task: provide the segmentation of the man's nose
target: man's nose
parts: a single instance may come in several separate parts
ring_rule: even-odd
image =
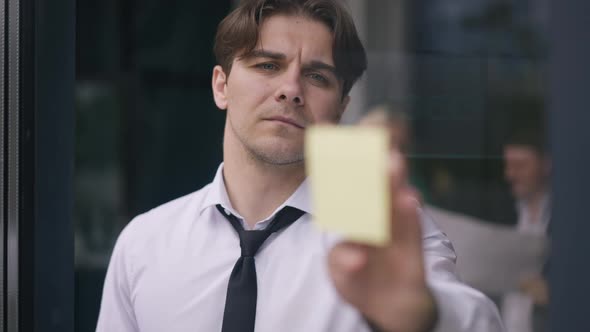
[[[275,95],[275,98],[278,102],[292,104],[289,106],[303,106],[305,101],[304,102],[303,91],[300,75],[295,73],[285,73],[284,79],[282,82]]]

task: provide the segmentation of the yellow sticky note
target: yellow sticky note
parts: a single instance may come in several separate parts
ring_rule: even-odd
[[[305,152],[306,166],[311,188],[314,220],[322,229],[339,234],[350,240],[381,246],[390,240],[390,199],[388,175],[388,136],[385,129],[377,128],[342,126],[315,126],[307,129],[305,141]]]

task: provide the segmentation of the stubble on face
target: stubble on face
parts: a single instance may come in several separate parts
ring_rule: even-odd
[[[230,126],[234,136],[236,137],[247,153],[247,156],[253,161],[275,166],[284,166],[298,164],[302,163],[304,160],[304,154],[303,149],[294,149],[281,144],[280,140],[289,135],[286,129],[277,129],[275,140],[268,140],[262,144],[258,144],[254,142],[250,142],[247,136],[239,134],[241,131],[234,126],[233,122],[230,121]],[[275,145],[269,149],[268,145]]]

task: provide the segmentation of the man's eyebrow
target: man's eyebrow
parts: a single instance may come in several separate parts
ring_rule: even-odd
[[[286,55],[282,53],[276,52],[260,49],[255,49],[243,55],[241,58],[245,59],[260,58],[267,58],[275,60],[284,60],[286,57]]]
[[[326,70],[332,73],[333,75],[338,76],[338,74],[335,66],[326,63],[321,61],[311,61],[306,67],[309,69],[322,70]]]
[[[280,52],[276,52],[260,49],[255,49],[241,56],[242,59],[246,60],[256,58],[266,58],[276,60],[282,60],[286,59],[286,55]],[[338,74],[335,66],[326,63],[318,60],[314,60],[304,67],[308,69],[317,70],[326,70],[332,73],[333,75],[338,76]]]

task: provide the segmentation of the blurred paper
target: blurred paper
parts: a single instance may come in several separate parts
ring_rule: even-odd
[[[457,271],[464,282],[491,295],[500,295],[518,289],[522,278],[540,273],[545,262],[548,248],[548,238],[543,235],[524,234],[517,231],[515,227],[497,225],[468,216],[431,206],[427,206],[424,210],[450,239],[457,254]]]
[[[322,229],[335,232],[350,240],[379,245],[388,242],[390,238],[390,218],[388,176],[388,137],[386,131],[380,128],[367,128],[336,126],[325,127],[320,126],[307,129],[305,146],[306,166],[310,182],[315,221]]]

